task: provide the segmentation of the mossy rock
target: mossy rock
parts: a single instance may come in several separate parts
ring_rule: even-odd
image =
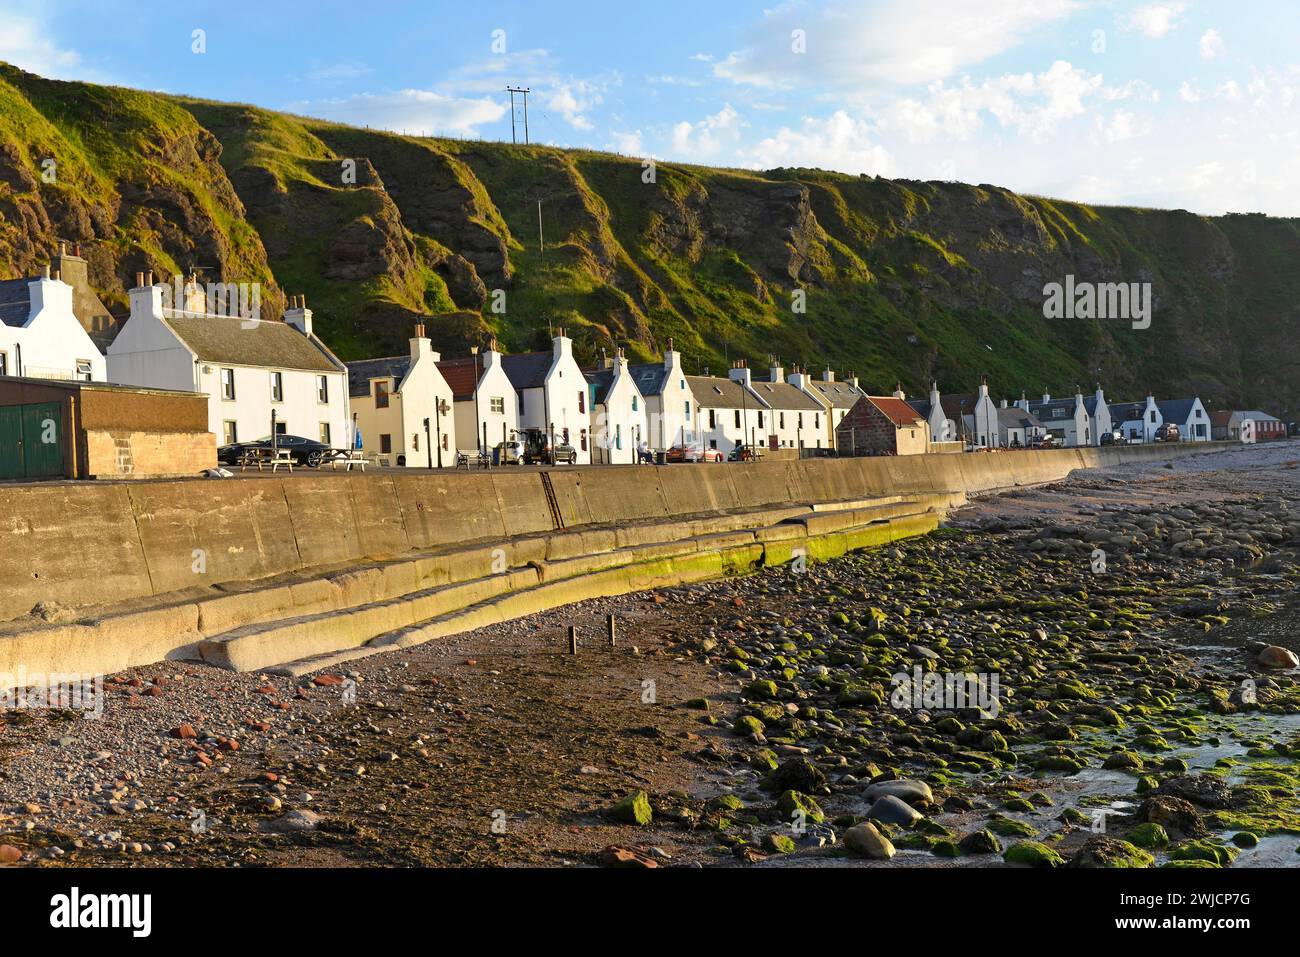
[[[761,772],[766,773],[773,771],[778,767],[778,759],[776,753],[769,749],[764,748],[756,751],[750,756],[749,763],[751,767]]]
[[[1012,846],[1004,852],[1003,859],[1009,863],[1018,863],[1038,867],[1054,868],[1062,866],[1066,863],[1058,852],[1037,841],[1023,841]]]
[[[763,840],[762,845],[765,850],[771,853],[786,854],[791,853],[796,850],[796,844],[790,837],[779,833],[773,832],[766,835]]]
[[[1161,865],[1161,868],[1181,869],[1192,868],[1201,868],[1218,869],[1219,865],[1211,861],[1196,859],[1180,859],[1178,860],[1170,860]]]
[[[740,798],[733,794],[725,794],[712,798],[707,802],[707,806],[710,810],[729,811],[729,812],[743,810],[744,804]]]
[[[1259,837],[1255,833],[1248,831],[1242,831],[1233,835],[1231,839],[1234,845],[1240,848],[1253,848],[1257,846],[1259,842]]]
[[[788,821],[793,820],[798,812],[802,811],[806,821],[821,823],[825,820],[825,815],[820,805],[811,797],[796,790],[787,790],[780,795],[777,802],[777,806],[783,818]]]
[[[756,680],[747,685],[744,692],[746,697],[761,700],[767,700],[776,699],[778,692],[778,687],[774,681],[770,680]]]
[[[687,700],[683,706],[689,709],[706,711],[710,710],[710,702],[705,698],[700,697]]]
[[[1103,768],[1110,770],[1140,771],[1144,770],[1144,762],[1141,756],[1132,751],[1119,751],[1107,757],[1103,763]]]
[[[1231,865],[1240,852],[1238,848],[1206,839],[1183,843],[1173,848],[1170,854],[1171,860],[1180,861],[1197,860],[1206,861],[1215,866],[1224,867]]]
[[[1087,868],[1150,868],[1155,862],[1153,855],[1127,841],[1101,836],[1096,836],[1086,841],[1070,864],[1074,867]]]
[[[616,820],[626,823],[642,826],[649,824],[653,818],[653,813],[648,794],[644,791],[636,791],[620,800],[609,809],[610,816]]]
[[[949,858],[956,858],[962,856],[962,851],[958,844],[950,840],[937,840],[931,846],[930,850],[935,856]]]
[[[1169,842],[1169,835],[1162,825],[1152,822],[1148,822],[1140,825],[1130,831],[1127,836],[1128,841],[1138,847],[1152,849],[1166,846]]]
[[[1037,829],[1029,823],[995,814],[988,823],[987,829],[1003,837],[1033,837],[1037,835]]]
[[[1002,845],[997,836],[989,829],[983,829],[964,836],[959,843],[961,850],[968,854],[1002,853]]]
[[[764,732],[766,727],[763,722],[751,715],[742,715],[736,719],[733,725],[733,732],[738,735],[743,736],[761,736]]]

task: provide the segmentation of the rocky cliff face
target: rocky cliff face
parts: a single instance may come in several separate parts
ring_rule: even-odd
[[[616,341],[639,359],[656,356],[671,335],[690,369],[720,371],[735,357],[851,369],[877,390],[899,381],[915,392],[937,377],[945,389],[968,390],[984,375],[998,394],[1064,393],[1100,380],[1112,397],[1198,392],[1214,405],[1260,406],[1292,416],[1300,405],[1300,275],[1298,222],[1251,216],[1207,218],[1180,211],[1099,208],[1018,195],[996,186],[883,180],[810,170],[738,171],[660,164],[649,182],[641,163],[599,153],[395,136],[238,106],[44,80],[0,66],[0,277],[35,272],[58,238],[81,242],[103,300],[120,310],[134,272],[206,267],[210,279],[264,282],[273,313],[283,307],[281,289],[306,293],[325,336],[345,359],[404,351],[412,322],[424,315],[446,354],[495,334],[512,351],[545,346],[549,324],[565,325],[587,361]],[[1151,283],[1155,308],[1149,330],[1115,319],[1043,319],[1044,286],[1071,275],[1081,282]],[[46,182],[41,164],[53,157],[58,178]]]

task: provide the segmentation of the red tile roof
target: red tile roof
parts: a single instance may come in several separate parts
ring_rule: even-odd
[[[893,397],[866,396],[865,398],[870,402],[897,427],[907,427],[924,421],[923,417],[904,400]]]
[[[477,380],[476,371],[477,366],[481,376],[483,357],[470,357],[439,361],[437,367],[453,393],[454,401],[461,401],[472,397]]]

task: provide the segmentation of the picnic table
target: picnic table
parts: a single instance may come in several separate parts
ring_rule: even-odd
[[[346,471],[351,471],[353,467],[359,468],[364,472],[365,467],[368,463],[364,451],[360,449],[352,449],[348,450],[335,450],[330,457],[330,470],[336,470],[341,464]]]
[[[274,472],[278,471],[279,467],[284,466],[292,473],[294,462],[292,452],[288,449],[257,448],[245,450],[240,456],[239,465],[242,471],[251,466],[255,466],[259,472],[267,468]]]

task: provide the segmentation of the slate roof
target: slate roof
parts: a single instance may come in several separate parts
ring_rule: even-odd
[[[486,369],[483,357],[468,357],[439,361],[436,365],[452,392],[454,401],[463,401],[472,397],[478,380]],[[479,372],[476,377],[476,366]]]
[[[1146,409],[1146,403],[1144,399],[1140,402],[1112,403],[1109,407],[1113,423],[1118,423],[1126,421],[1136,421],[1142,418]]]
[[[1030,400],[1029,405],[1031,412],[1043,423],[1073,419],[1077,397],[1072,396],[1068,398],[1051,400],[1047,402]]]
[[[614,380],[614,369],[582,370],[590,386],[593,404],[604,404]]]
[[[1003,428],[1016,429],[1042,428],[1043,424],[1031,413],[1013,405],[1006,408],[998,408],[999,427]]]
[[[236,316],[188,315],[175,314],[162,320],[201,361],[221,364],[320,372],[339,372],[342,367],[317,339],[306,336],[285,322],[244,319]]]
[[[865,400],[871,403],[897,427],[906,427],[911,426],[925,418],[906,401],[895,397],[864,396]]]
[[[1098,404],[1095,394],[1092,396],[1084,398],[1084,403],[1085,411],[1091,416],[1096,416]],[[1109,405],[1107,407],[1109,410]]]
[[[1233,415],[1240,419],[1249,419],[1257,421],[1280,421],[1278,418],[1262,411],[1258,410],[1237,410],[1229,412],[1218,412],[1210,414],[1213,420],[1218,416],[1223,415],[1228,417],[1224,419],[1222,424],[1226,424]]]
[[[28,284],[32,280],[24,278],[0,281],[0,322],[10,327],[22,327],[29,318],[30,302]]]
[[[1195,405],[1196,398],[1175,400],[1157,401],[1157,407],[1166,422],[1181,423],[1187,422]]]
[[[705,408],[718,408],[739,409],[751,407],[758,408],[766,407],[764,402],[753,395],[747,394],[739,383],[728,378],[708,376],[686,376],[687,382],[695,396],[698,406]]]
[[[818,381],[809,381],[809,387],[825,398],[832,408],[850,409],[864,393],[859,389],[855,389],[850,383],[837,381],[832,382]]]
[[[642,395],[646,397],[661,395],[667,378],[667,371],[662,363],[653,364],[644,364],[630,365],[629,370]]]
[[[398,385],[409,371],[412,358],[408,355],[355,361],[347,363],[349,390],[350,397],[362,397],[371,394],[371,379],[392,377]]]
[[[553,364],[554,356],[551,351],[543,351],[502,356],[502,366],[513,387],[517,390],[532,388],[544,388],[546,376]]]
[[[813,398],[787,382],[774,383],[763,381],[751,381],[752,388],[771,408],[790,411],[821,411],[823,407]]]

